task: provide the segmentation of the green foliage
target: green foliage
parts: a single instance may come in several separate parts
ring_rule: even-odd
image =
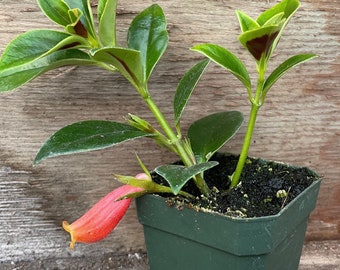
[[[202,45],[197,45],[192,48],[192,50],[202,53],[204,55],[236,76],[244,85],[247,89],[251,88],[251,83],[250,79],[249,74],[245,66],[239,58],[238,58],[232,53],[226,49],[218,45],[212,44],[200,44]]]
[[[185,107],[194,89],[206,68],[209,62],[208,60],[203,60],[190,69],[183,77],[178,85],[175,95],[174,100],[174,116],[175,124],[178,125]]]
[[[34,163],[36,164],[45,159],[58,156],[102,149],[136,138],[148,136],[150,135],[135,128],[125,124],[109,121],[90,120],[79,122],[66,126],[55,133],[46,141],[37,154]]]
[[[274,83],[288,71],[295,66],[301,63],[309,60],[318,56],[314,54],[299,54],[301,55],[297,55],[293,56],[285,61],[276,68],[268,77],[265,82],[263,87],[264,97],[265,97],[270,88],[274,85]]]
[[[299,0],[284,0],[263,12],[255,21],[243,12],[239,11],[237,13],[242,32],[243,33],[239,36],[239,40],[244,47],[252,54],[257,61],[259,61],[263,55],[268,60],[270,56],[271,56],[279,41],[283,31],[290,19],[300,6]]]
[[[69,7],[65,2],[64,0],[47,1],[45,0],[38,0],[38,3],[40,7],[47,17],[49,18],[56,23],[60,25],[65,27],[70,24],[72,23],[69,13],[70,8]]]
[[[135,88],[139,89],[143,84],[144,78],[143,74],[143,70],[141,60],[141,54],[139,51],[126,48],[114,47],[106,47],[100,49],[91,51],[91,55],[93,59],[99,62],[114,66]]]
[[[231,182],[230,189],[238,185],[243,168],[246,161],[251,140],[256,121],[258,111],[265,101],[266,96],[269,90],[279,78],[292,68],[299,64],[315,57],[313,54],[303,54],[294,56],[285,61],[281,64],[266,78],[266,72],[268,63],[281,37],[283,31],[290,19],[300,6],[299,0],[284,0],[265,11],[255,20],[240,10],[236,12],[242,33],[239,36],[239,41],[255,59],[256,69],[258,76],[255,90],[253,89],[248,72],[240,59],[226,49],[218,45],[212,44],[203,44],[194,46],[192,49],[201,53],[236,76],[243,84],[247,90],[251,108],[247,131],[245,137],[240,156],[235,172],[230,176]],[[201,155],[210,152],[201,150]],[[199,142],[200,146],[204,145]]]
[[[180,190],[191,178],[203,195],[208,195],[210,190],[204,179],[204,172],[218,164],[208,159],[237,133],[243,121],[241,112],[219,112],[206,116],[190,125],[187,136],[183,136],[180,123],[189,99],[211,60],[233,74],[246,88],[252,108],[245,138],[238,165],[231,179],[231,187],[237,185],[247,154],[258,111],[263,104],[267,93],[277,80],[293,67],[316,56],[312,54],[303,54],[294,56],[283,62],[267,78],[265,74],[268,62],[281,37],[284,28],[301,3],[297,0],[284,0],[265,11],[255,20],[240,10],[236,12],[241,27],[240,43],[254,56],[258,78],[254,89],[248,72],[242,61],[230,51],[219,45],[207,43],[194,46],[192,50],[206,56],[186,72],[177,86],[173,102],[175,129],[171,126],[155,103],[148,89],[148,84],[154,69],[166,50],[169,41],[166,18],[161,7],[156,4],[147,7],[133,19],[128,30],[126,46],[117,45],[116,20],[117,0],[98,0],[97,21],[94,21],[90,0],[38,0],[39,6],[48,18],[63,28],[64,31],[46,30],[31,30],[12,40],[5,50],[0,60],[0,92],[12,90],[17,88],[45,72],[66,65],[95,65],[112,72],[118,72],[126,78],[139,94],[153,115],[159,127],[136,115],[129,114],[126,124],[111,121],[89,120],[72,124],[61,129],[51,136],[42,146],[35,159],[35,163],[52,157],[107,148],[123,142],[143,137],[151,138],[160,146],[174,153],[181,159],[183,166],[175,165],[158,166],[155,171],[167,181],[169,186],[161,186],[150,180],[142,180],[126,176],[116,176],[121,182],[144,188],[142,192],[130,196],[139,196],[147,192],[169,192],[186,196],[191,196]],[[143,171],[147,171],[146,166],[137,158]]]
[[[155,169],[155,172],[164,178],[169,184],[174,194],[177,195],[182,188],[190,179],[196,175],[205,171],[219,164],[215,161],[208,161],[210,162],[202,163],[190,166],[175,165],[169,164],[160,166]]]
[[[105,46],[116,46],[116,14],[117,0],[99,0],[98,3],[98,21],[99,19],[98,33],[100,40],[104,47]]]
[[[142,64],[144,73],[144,81],[148,81],[151,74],[155,66],[165,51],[167,47],[168,43],[168,36],[166,28],[166,22],[164,14],[162,10],[159,6],[155,4],[146,9],[138,15],[134,19],[131,24],[128,33],[128,47],[135,50],[140,51],[142,60]]]
[[[243,117],[242,113],[235,111],[228,112],[221,112],[210,115],[198,120],[191,124],[188,131],[188,137],[190,141],[192,149],[198,163],[205,162],[209,160],[213,154],[217,151],[235,135],[241,126],[243,122]]]
[[[0,64],[0,91],[7,91],[12,90],[28,82],[44,72],[63,66],[71,64],[80,65],[95,65],[94,61],[90,59],[88,55],[82,51],[74,48],[67,49],[68,45],[72,44],[78,40],[66,33],[50,30],[32,30],[19,36],[10,43],[5,50],[2,56]],[[66,49],[58,49],[63,47]]]

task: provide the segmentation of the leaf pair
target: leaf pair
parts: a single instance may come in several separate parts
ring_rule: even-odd
[[[226,49],[218,45],[212,44],[201,44],[193,47],[192,50],[202,53],[204,55],[214,62],[221,66],[233,74],[241,81],[249,93],[251,93],[251,82],[248,71],[242,61],[239,59],[232,53]],[[316,54],[300,54],[292,57],[288,59],[278,66],[266,79],[263,85],[263,89],[262,90],[264,98],[274,83],[288,71],[297,65],[304,62],[316,57]],[[252,94],[249,94],[250,99]]]

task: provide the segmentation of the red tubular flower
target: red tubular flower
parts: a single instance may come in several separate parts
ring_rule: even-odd
[[[142,191],[144,189],[133,187],[128,185],[124,185],[114,190],[105,196],[80,218],[71,224],[65,221],[64,220],[62,225],[65,230],[70,233],[71,239],[70,248],[73,249],[76,242],[90,243],[102,240],[104,238],[116,227],[126,212],[131,202],[131,198],[119,200],[118,199],[128,194]]]

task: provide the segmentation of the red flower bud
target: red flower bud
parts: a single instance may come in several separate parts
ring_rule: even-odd
[[[124,185],[114,190],[105,196],[81,217],[70,225],[68,222],[64,221],[62,225],[65,230],[70,233],[71,239],[70,248],[73,249],[76,242],[89,243],[99,241],[106,237],[118,224],[126,212],[131,202],[131,198],[119,200],[122,197],[131,193],[142,191],[144,189],[133,187],[128,185]]]

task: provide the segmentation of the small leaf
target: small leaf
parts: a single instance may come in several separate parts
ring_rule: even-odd
[[[142,67],[141,56],[140,52],[132,49],[116,47],[104,48],[96,50],[92,50],[91,53],[92,57],[96,60],[102,62],[112,65],[118,69],[122,75],[126,77],[131,83],[133,85],[138,89],[143,83],[143,72]]]
[[[270,19],[263,24],[263,26],[274,25],[282,25],[284,23],[285,19],[284,17],[283,19],[284,13],[285,12],[280,12],[282,13],[279,13],[270,18]]]
[[[177,195],[185,184],[193,177],[198,174],[203,172],[219,164],[215,161],[211,161],[205,163],[197,164],[190,167],[183,166],[179,165],[172,165],[172,164],[160,166],[155,169],[155,172],[164,178],[169,184],[174,194]]]
[[[83,16],[79,17],[82,25],[86,29],[88,33],[90,33],[92,37],[96,37],[96,36],[93,19],[93,15],[92,13],[90,0],[63,0],[70,8],[71,9],[79,9],[81,12]]]
[[[56,0],[52,1],[48,0],[38,0],[38,3],[40,7],[46,16],[56,23],[64,27],[71,23],[71,22],[70,18],[68,14],[69,8],[67,4],[62,0]]]
[[[251,89],[251,83],[248,72],[245,66],[239,58],[238,58],[232,53],[226,49],[218,45],[212,44],[202,44],[193,47],[192,50],[199,52],[203,54],[216,63],[229,71],[233,74],[244,84],[247,89]]]
[[[135,187],[143,188],[144,190],[139,192],[127,194],[120,199],[129,198],[136,198],[145,194],[146,193],[173,193],[173,191],[170,187],[158,184],[150,180],[137,179],[137,178],[129,176],[117,175],[115,175],[119,182]],[[178,194],[179,194],[186,197],[194,198],[191,194],[181,191],[180,190]]]
[[[154,4],[137,15],[130,25],[128,33],[128,47],[141,52],[141,56],[145,81],[149,81],[148,80],[155,66],[165,51],[167,47],[168,43],[168,34],[166,28],[166,22],[165,17],[163,11],[160,6]]]
[[[116,46],[116,12],[117,0],[99,0],[98,3],[98,21],[99,19],[98,33],[101,41],[104,46]]]
[[[299,8],[300,4],[299,0],[284,0],[270,8],[262,13],[260,15],[256,20],[261,26],[263,25],[269,20],[276,15],[280,13],[284,12],[284,18],[289,19],[296,11]]]
[[[188,136],[194,153],[196,157],[198,163],[208,161],[213,154],[217,151],[236,134],[243,122],[243,117],[242,113],[235,111],[231,111],[229,112],[221,112],[210,115],[198,120],[192,124],[189,128],[188,132]]]
[[[293,16],[300,6],[300,4],[299,0],[284,0],[279,3],[275,5],[271,8],[263,12],[256,20],[261,26],[264,25],[270,20],[278,14],[283,12],[285,14],[284,15],[281,20],[284,20],[280,26],[280,30],[276,36],[270,49],[270,52],[268,52],[268,56],[271,56],[277,45],[285,28],[289,21],[292,16]]]
[[[249,16],[243,12],[239,10],[236,11],[236,12],[239,22],[241,29],[242,32],[245,32],[251,30],[256,29],[260,27],[258,23],[253,19]]]
[[[264,84],[263,91],[265,96],[274,83],[288,71],[292,68],[301,63],[317,57],[317,55],[313,54],[300,54],[294,56],[290,58],[285,61],[280,65],[269,75]]]
[[[186,73],[181,80],[177,88],[174,99],[174,112],[175,124],[177,125],[179,122],[182,114],[189,98],[207,66],[209,62],[209,60],[207,59],[200,62],[193,67],[187,72]]]
[[[254,30],[248,31],[239,35],[239,40],[242,45],[252,54],[255,59],[259,61],[264,53],[268,58],[270,55],[271,50],[272,52],[272,47],[274,43],[276,38],[278,35],[280,30],[280,26],[276,25],[277,26],[268,25],[270,26],[265,26]]]
[[[90,120],[75,123],[61,129],[52,135],[44,144],[39,151],[34,161],[35,165],[36,164],[45,159],[58,156],[90,151],[107,148],[126,141],[141,137],[144,137],[150,135],[128,125],[110,121],[104,121]]]

